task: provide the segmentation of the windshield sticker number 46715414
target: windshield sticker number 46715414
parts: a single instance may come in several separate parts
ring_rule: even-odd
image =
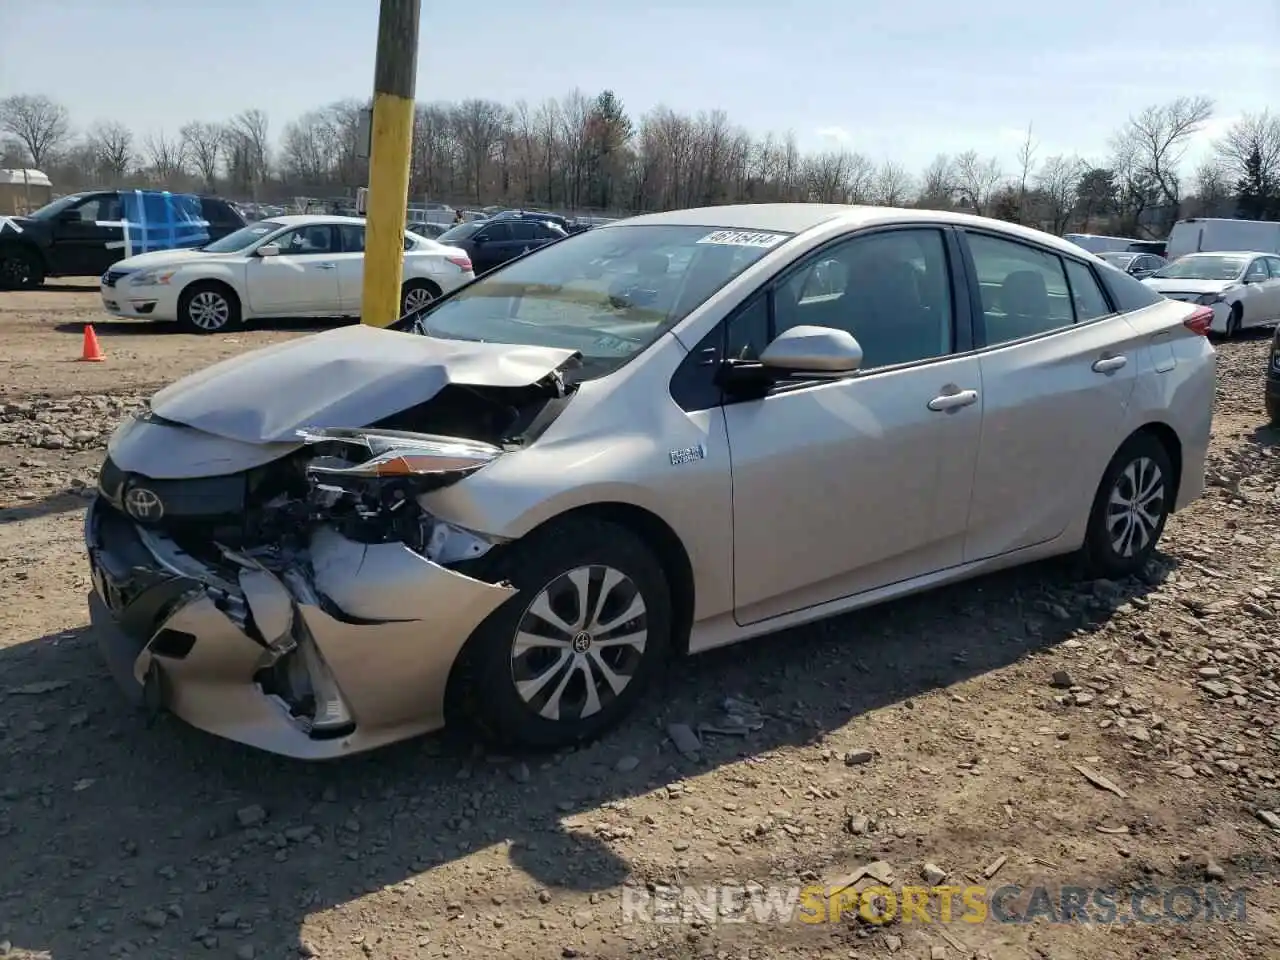
[[[764,248],[772,248],[786,239],[785,235],[768,233],[733,230],[722,230],[710,234],[696,242],[699,243]]]

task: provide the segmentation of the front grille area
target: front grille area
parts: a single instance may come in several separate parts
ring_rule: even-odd
[[[127,275],[130,271],[113,269],[106,272],[103,277],[103,282],[105,286],[113,288],[121,278]]]

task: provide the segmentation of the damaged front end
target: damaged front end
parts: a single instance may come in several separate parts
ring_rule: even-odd
[[[307,759],[331,758],[371,748],[443,726],[446,685],[457,655],[475,628],[515,590],[449,568],[483,556],[501,542],[434,517],[422,504],[424,496],[535,440],[570,397],[558,375],[505,399],[495,390],[448,388],[473,394],[471,423],[463,418],[464,404],[428,402],[364,428],[297,428],[295,441],[278,446],[270,463],[246,454],[252,468],[216,476],[181,476],[182,451],[209,448],[211,435],[148,414],[124,426],[114,439],[86,520],[86,541],[94,583],[89,608],[105,657],[119,683],[141,704],[167,709],[200,729],[276,753]],[[157,479],[155,442],[167,445],[176,476]],[[445,423],[465,430],[477,439],[413,430]],[[226,438],[215,438],[219,456],[228,453]]]

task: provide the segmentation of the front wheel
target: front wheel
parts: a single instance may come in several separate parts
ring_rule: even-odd
[[[199,334],[211,334],[221,332],[238,324],[241,317],[240,305],[237,297],[230,289],[219,283],[202,282],[193,284],[184,291],[179,301],[178,318],[180,325],[188,332]]]
[[[19,245],[0,249],[0,289],[34,289],[40,287],[45,278],[44,265],[37,254]]]
[[[1097,578],[1120,579],[1140,572],[1150,560],[1173,507],[1175,477],[1168,453],[1156,437],[1147,433],[1140,433],[1127,441],[1114,456],[1100,483],[1089,518],[1083,553],[1088,572]]]
[[[1226,326],[1226,339],[1232,339],[1236,337],[1240,334],[1242,327],[1242,306],[1238,303],[1232,306]]]
[[[554,749],[595,738],[622,719],[631,710],[666,659],[672,629],[669,587],[660,562],[632,531],[613,523],[585,518],[572,518],[552,524],[511,545],[483,575],[488,581],[508,581],[519,590],[483,622],[463,652],[452,693],[464,718],[494,745]]]

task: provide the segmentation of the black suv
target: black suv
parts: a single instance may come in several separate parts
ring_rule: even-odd
[[[564,238],[568,233],[556,223],[533,217],[500,216],[496,218],[457,225],[436,238],[438,242],[465,250],[472,261],[474,272],[478,276],[533,249]]]
[[[0,217],[0,288],[34,288],[40,286],[46,277],[71,276],[99,276],[125,255],[124,235],[120,223],[124,206],[119,190],[85,192],[60,198],[25,217]],[[231,204],[221,198],[199,197],[203,218],[207,223],[208,243],[245,226],[245,221]]]

